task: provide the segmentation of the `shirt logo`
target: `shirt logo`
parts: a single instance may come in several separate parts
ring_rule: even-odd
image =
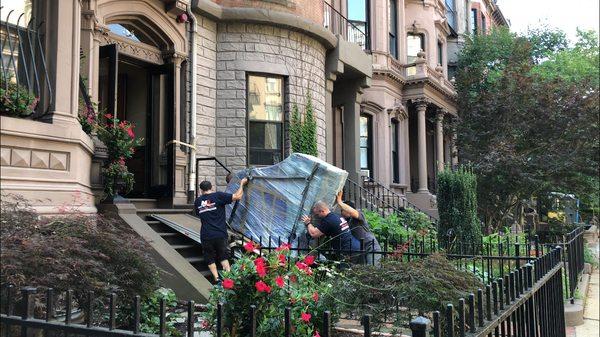
[[[211,200],[203,200],[198,208],[198,214],[200,214],[205,212],[217,210],[216,209],[215,203],[210,201]]]
[[[341,231],[344,231],[348,229],[349,227],[349,226],[346,220],[344,219],[346,218],[340,217],[341,222],[339,226],[340,226]]]

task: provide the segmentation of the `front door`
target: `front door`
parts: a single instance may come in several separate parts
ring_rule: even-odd
[[[142,144],[136,148],[135,154],[127,162],[128,169],[134,175],[135,183],[132,191],[125,196],[131,198],[155,198],[159,199],[171,197],[174,184],[173,174],[174,170],[174,160],[170,154],[172,146],[167,146],[168,141],[173,138],[173,66],[169,64],[165,65],[156,65],[141,61],[119,54],[117,46],[113,44],[100,47],[99,108],[115,116],[120,120],[126,120],[134,124],[135,136],[143,139]]]

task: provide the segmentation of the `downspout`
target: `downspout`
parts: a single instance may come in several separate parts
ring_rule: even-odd
[[[191,10],[187,10],[187,14],[190,19],[191,28],[190,45],[190,81],[191,85],[190,96],[190,118],[189,139],[189,143],[196,147],[196,116],[197,108],[196,103],[197,95],[197,80],[196,76],[197,72],[196,43],[197,21]],[[190,149],[189,161],[188,190],[188,200],[192,202],[195,195],[196,185],[195,175],[196,171],[196,149]]]

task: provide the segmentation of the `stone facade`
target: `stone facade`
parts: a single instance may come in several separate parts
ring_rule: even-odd
[[[324,46],[314,38],[292,30],[268,25],[237,23],[219,23],[217,27],[216,42],[216,109],[215,155],[234,171],[246,168],[247,140],[246,83],[248,73],[280,75],[284,77],[284,121],[287,130],[291,108],[295,102],[303,110],[307,93],[311,96],[317,121],[317,143],[320,158],[325,159],[326,155],[325,134],[325,67],[326,51]],[[289,153],[289,140],[286,134],[285,149]],[[204,136],[197,132],[199,141]],[[221,173],[220,175],[219,186],[223,183]],[[199,125],[203,117],[199,115]]]

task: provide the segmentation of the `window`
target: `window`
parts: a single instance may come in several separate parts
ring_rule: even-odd
[[[399,123],[397,119],[392,119],[391,145],[392,149],[392,163],[393,183],[399,183],[400,179],[399,178],[399,144],[398,140],[399,134]]]
[[[279,162],[283,159],[283,81],[282,77],[249,75],[247,85],[248,91],[247,102],[248,124],[248,165],[272,165]]]
[[[437,50],[438,60],[438,64],[443,66],[443,43],[440,41],[438,41]]]
[[[482,34],[486,34],[487,33],[486,30],[486,18],[484,14],[483,13],[482,11],[481,16],[481,28]]]
[[[389,47],[390,53],[394,58],[398,59],[397,42],[397,0],[389,0],[389,21],[390,25],[389,30]]]
[[[368,8],[369,4],[369,0],[347,0],[348,27],[347,28],[348,41],[359,44],[362,47],[368,49],[369,31],[369,12]]]
[[[456,77],[457,69],[457,65],[448,65],[447,68],[448,75],[448,79],[451,79]]]
[[[455,0],[445,0],[446,8],[447,9],[446,16],[448,24],[453,31],[456,31],[456,21],[455,4]]]
[[[360,119],[360,162],[361,170],[369,176],[373,175],[372,174],[372,117],[368,115],[361,114]]]
[[[407,63],[413,63],[416,61],[418,52],[425,49],[424,46],[424,38],[422,34],[408,34],[407,39]]]
[[[470,21],[472,32],[473,34],[477,34],[478,30],[478,26],[477,22],[478,16],[477,9],[471,9],[471,14]]]

